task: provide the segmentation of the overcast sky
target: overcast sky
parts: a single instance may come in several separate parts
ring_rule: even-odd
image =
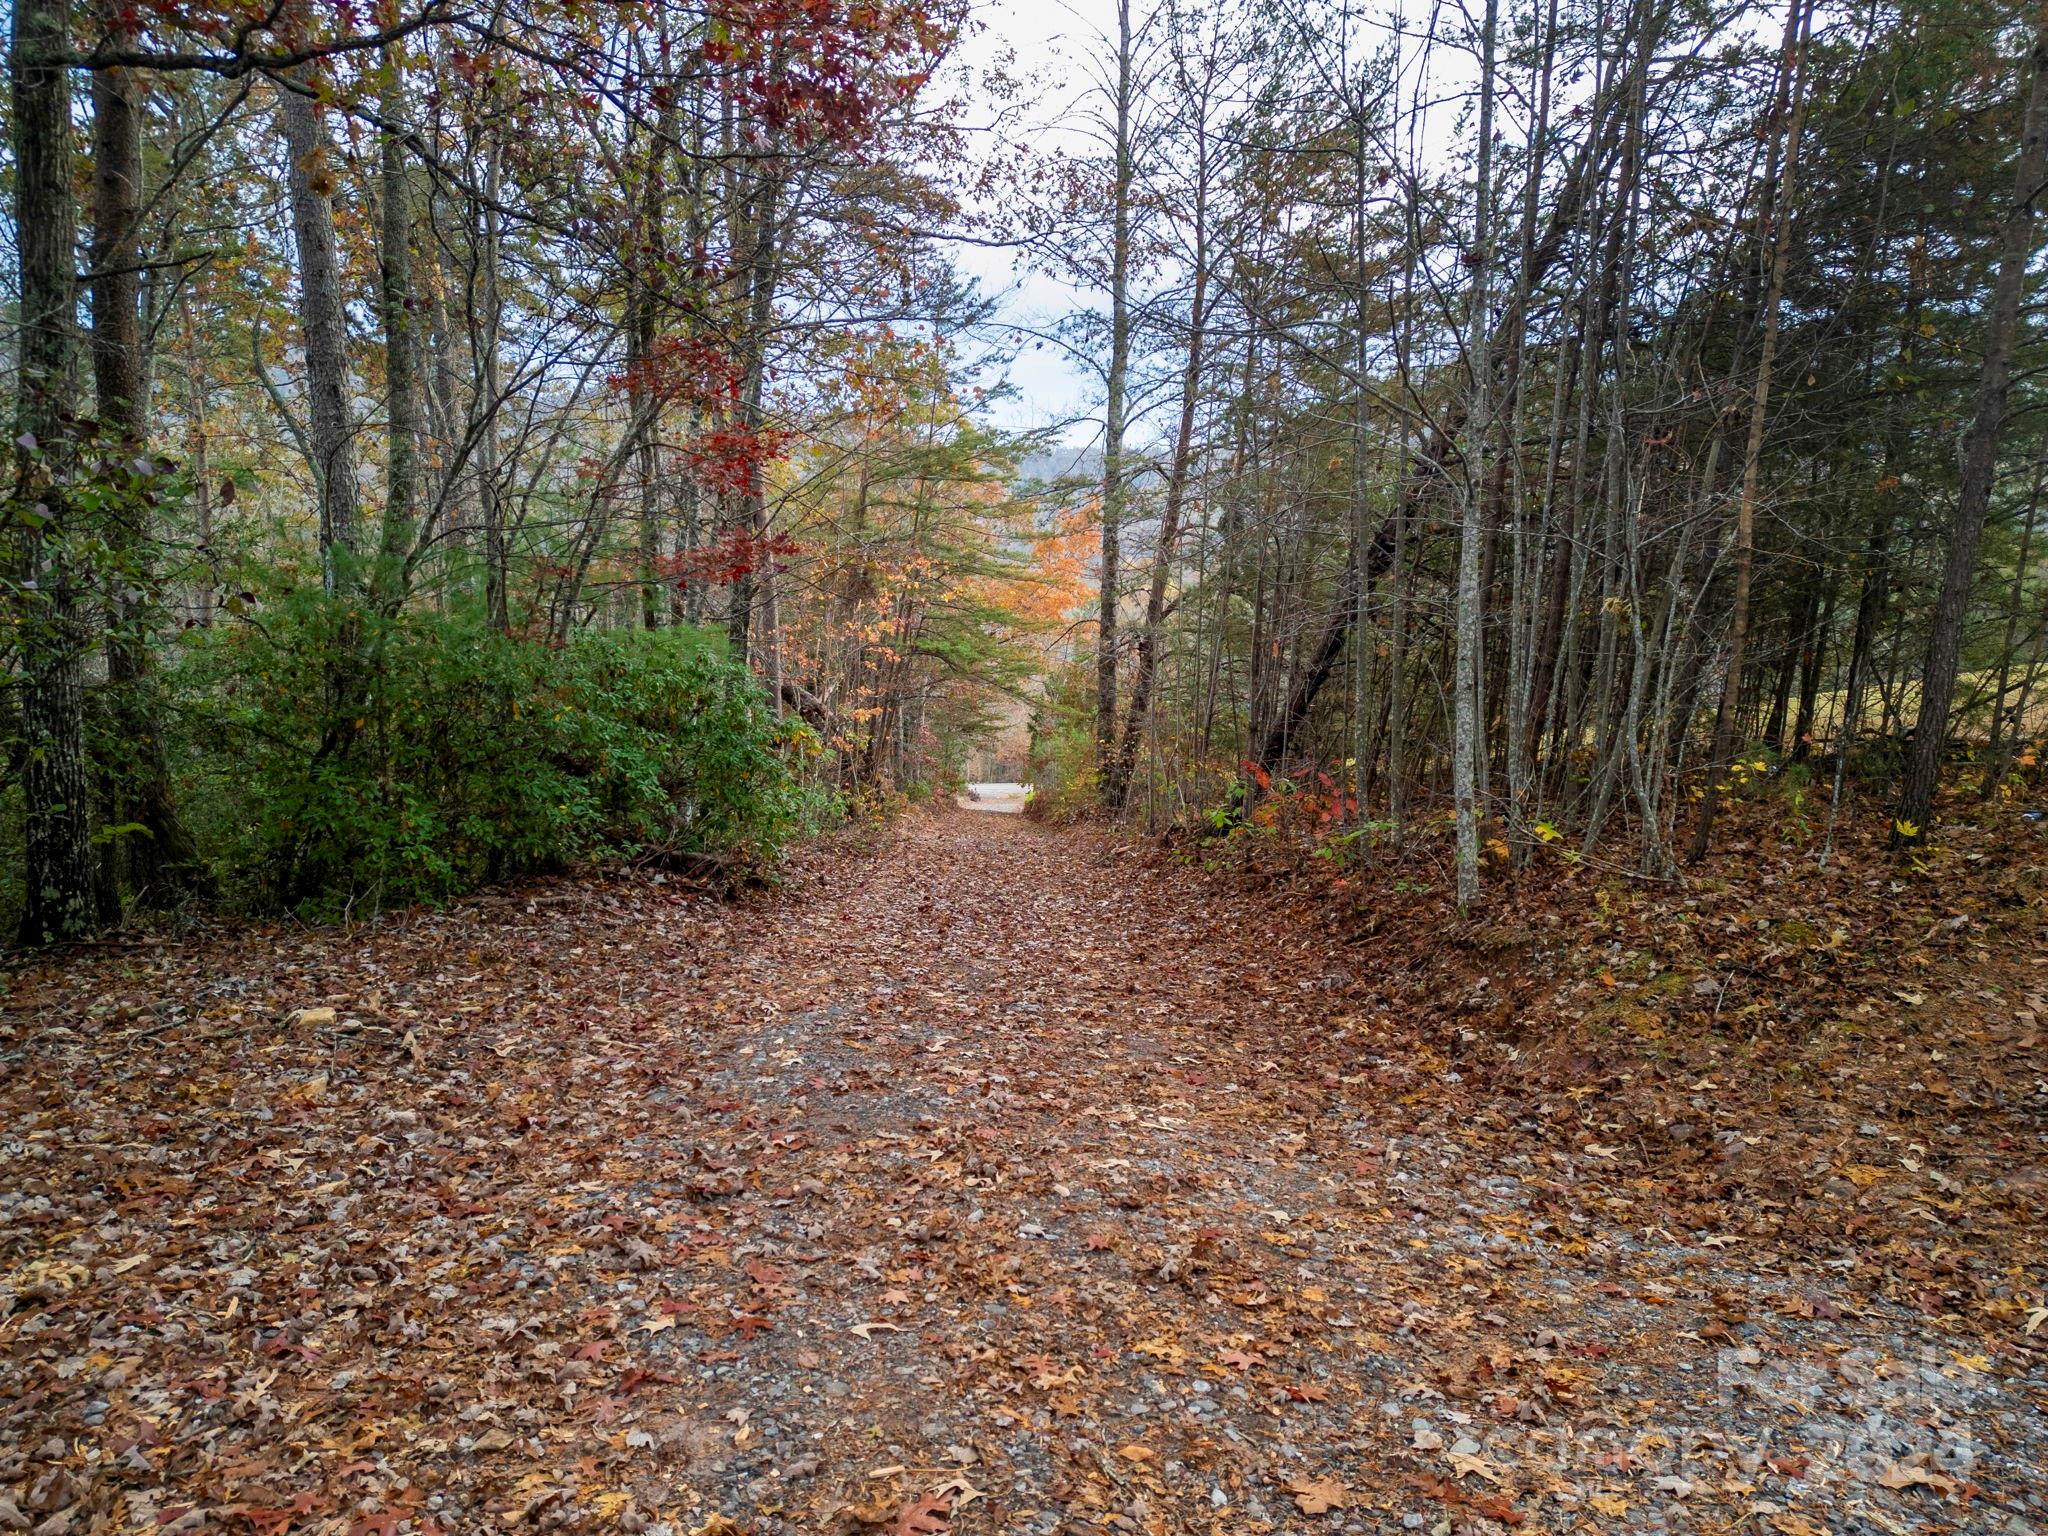
[[[1082,154],[1095,147],[1081,130],[1074,108],[1113,53],[1117,0],[978,0],[973,32],[956,54],[954,84],[973,78],[1008,58],[1011,72],[1027,81],[1022,121],[1010,126],[1038,150],[1067,146]],[[1007,376],[1015,395],[990,411],[997,425],[1018,431],[1059,425],[1063,441],[1081,447],[1100,435],[1101,384],[1092,370],[1077,366],[1050,342],[1034,349],[1027,341]],[[1077,291],[1044,273],[1030,271],[1005,250],[962,244],[954,248],[959,267],[1001,298],[1001,318],[1022,328],[1047,329],[1066,314],[1102,303],[1104,296]],[[1424,113],[1421,136],[1424,158],[1447,151],[1467,76],[1477,76],[1472,61],[1441,41],[1428,57],[1432,89],[1448,88]],[[1365,0],[1354,13],[1362,29],[1384,33],[1395,17],[1417,43],[1435,14],[1443,38],[1456,30],[1457,0]],[[1405,47],[1404,88],[1410,92],[1423,55]],[[1512,105],[1503,101],[1503,130],[1511,134]],[[1133,0],[1134,20],[1157,0]]]
[[[1072,61],[1100,56],[1115,32],[1115,0],[981,0],[974,13],[978,27],[959,52],[958,65],[976,76],[1009,56],[1012,72],[1032,82],[1022,126],[1035,147],[1052,147],[1073,132],[1065,123],[1065,108],[1084,92],[1087,81]],[[1035,349],[1027,341],[1007,377],[1017,395],[994,406],[990,413],[999,426],[1015,430],[1037,429],[1100,411],[1099,386],[1050,343]],[[1024,328],[1048,328],[1062,316],[1093,301],[1063,283],[1022,266],[1009,251],[963,244],[954,249],[959,268],[980,280],[986,292],[1002,295],[1002,318]],[[1098,427],[1082,421],[1063,429],[1064,440],[1084,444]]]

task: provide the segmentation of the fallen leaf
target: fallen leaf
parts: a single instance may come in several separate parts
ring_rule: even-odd
[[[1304,1478],[1292,1481],[1285,1485],[1285,1490],[1293,1496],[1300,1511],[1305,1514],[1317,1515],[1349,1507],[1350,1491],[1342,1482],[1333,1478],[1324,1477],[1312,1479]]]
[[[902,1506],[896,1516],[889,1536],[922,1536],[926,1533],[946,1532],[951,1499],[943,1494],[926,1494]]]
[[[1456,1451],[1446,1452],[1446,1457],[1458,1476],[1475,1475],[1497,1484],[1503,1482],[1505,1473],[1500,1468],[1478,1456]]]
[[[951,1511],[955,1512],[985,1497],[985,1491],[976,1487],[962,1475],[956,1474],[931,1490],[934,1497],[943,1497],[949,1501]]]
[[[1898,1490],[1919,1486],[1929,1487],[1946,1496],[1954,1493],[1958,1486],[1955,1480],[1923,1466],[1904,1463],[1893,1463],[1881,1473],[1878,1480],[1885,1487]]]

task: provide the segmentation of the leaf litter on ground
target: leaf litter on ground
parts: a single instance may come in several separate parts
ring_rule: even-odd
[[[1090,834],[952,813],[909,820],[874,853],[823,850],[787,897],[723,906],[641,875],[586,879],[345,931],[254,927],[16,967],[0,1021],[7,1170],[0,1209],[0,1528],[67,1533],[224,1530],[390,1536],[480,1530],[665,1532],[1487,1530],[2024,1531],[2042,1519],[2043,1423],[2039,906],[1990,891],[1959,928],[1848,881],[1786,892],[1791,917],[1758,924],[1710,892],[1676,914],[1531,881],[1518,906],[1461,929],[1419,901],[1361,922],[1282,883],[1213,880]],[[1828,939],[1848,891],[1880,930],[1864,956]],[[1890,996],[1902,971],[1940,1011]]]

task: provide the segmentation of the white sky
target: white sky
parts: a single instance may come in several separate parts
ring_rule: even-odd
[[[1082,154],[1100,148],[1084,134],[1073,109],[1114,49],[1117,0],[977,0],[974,31],[958,51],[953,64],[970,79],[1008,56],[1011,73],[1027,81],[1022,120],[1011,128],[1039,150],[1067,146]],[[1062,440],[1079,447],[1099,436],[1100,386],[1098,377],[1049,342],[1035,349],[1026,343],[1007,375],[1014,395],[989,410],[996,425],[1016,431],[1059,426]],[[953,248],[958,267],[1001,298],[1000,318],[1023,328],[1046,329],[1074,310],[1104,305],[1103,295],[1083,292],[1023,265],[1008,251],[964,244]],[[1453,46],[1440,46],[1431,54],[1430,75],[1450,90],[1425,112],[1422,136],[1426,158],[1448,151],[1450,132],[1462,103],[1457,89],[1477,68]],[[1453,31],[1461,0],[1363,0],[1353,14],[1362,29],[1385,29],[1397,16],[1410,37],[1419,37],[1434,13],[1446,31]],[[1155,7],[1158,0],[1131,0],[1135,20]]]
[[[1098,55],[1117,24],[1114,0],[984,0],[974,8],[977,29],[960,50],[958,63],[976,75],[1010,54],[1012,72],[1033,81],[1024,123],[1029,141],[1043,148],[1071,135],[1061,127],[1065,108],[1085,90],[1086,81],[1069,60]],[[1099,387],[1050,343],[1034,350],[1027,342],[1007,376],[1016,396],[992,407],[989,414],[998,426],[1014,430],[1037,429],[1100,410]],[[1003,296],[1002,318],[1023,327],[1048,328],[1061,317],[1092,302],[1092,298],[1053,278],[1020,265],[1011,252],[965,244],[954,248],[960,270],[979,279],[986,291]],[[1064,429],[1063,439],[1078,444],[1089,440],[1092,427],[1084,420]]]

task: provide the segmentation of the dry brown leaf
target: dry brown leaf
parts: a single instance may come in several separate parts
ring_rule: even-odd
[[[1954,1479],[1924,1466],[1902,1462],[1890,1465],[1879,1475],[1879,1481],[1884,1487],[1899,1490],[1920,1486],[1930,1487],[1945,1496],[1953,1494],[1958,1486]]]
[[[1457,1476],[1476,1475],[1492,1483],[1501,1484],[1505,1475],[1502,1469],[1478,1456],[1454,1451],[1445,1453]]]
[[[948,1529],[947,1520],[952,1502],[950,1496],[942,1494],[925,1494],[903,1505],[897,1513],[890,1530],[890,1536],[927,1536],[931,1533],[942,1533]]]
[[[1287,1492],[1293,1496],[1298,1508],[1305,1514],[1318,1515],[1349,1507],[1351,1492],[1342,1482],[1333,1477],[1295,1479],[1284,1486]]]

